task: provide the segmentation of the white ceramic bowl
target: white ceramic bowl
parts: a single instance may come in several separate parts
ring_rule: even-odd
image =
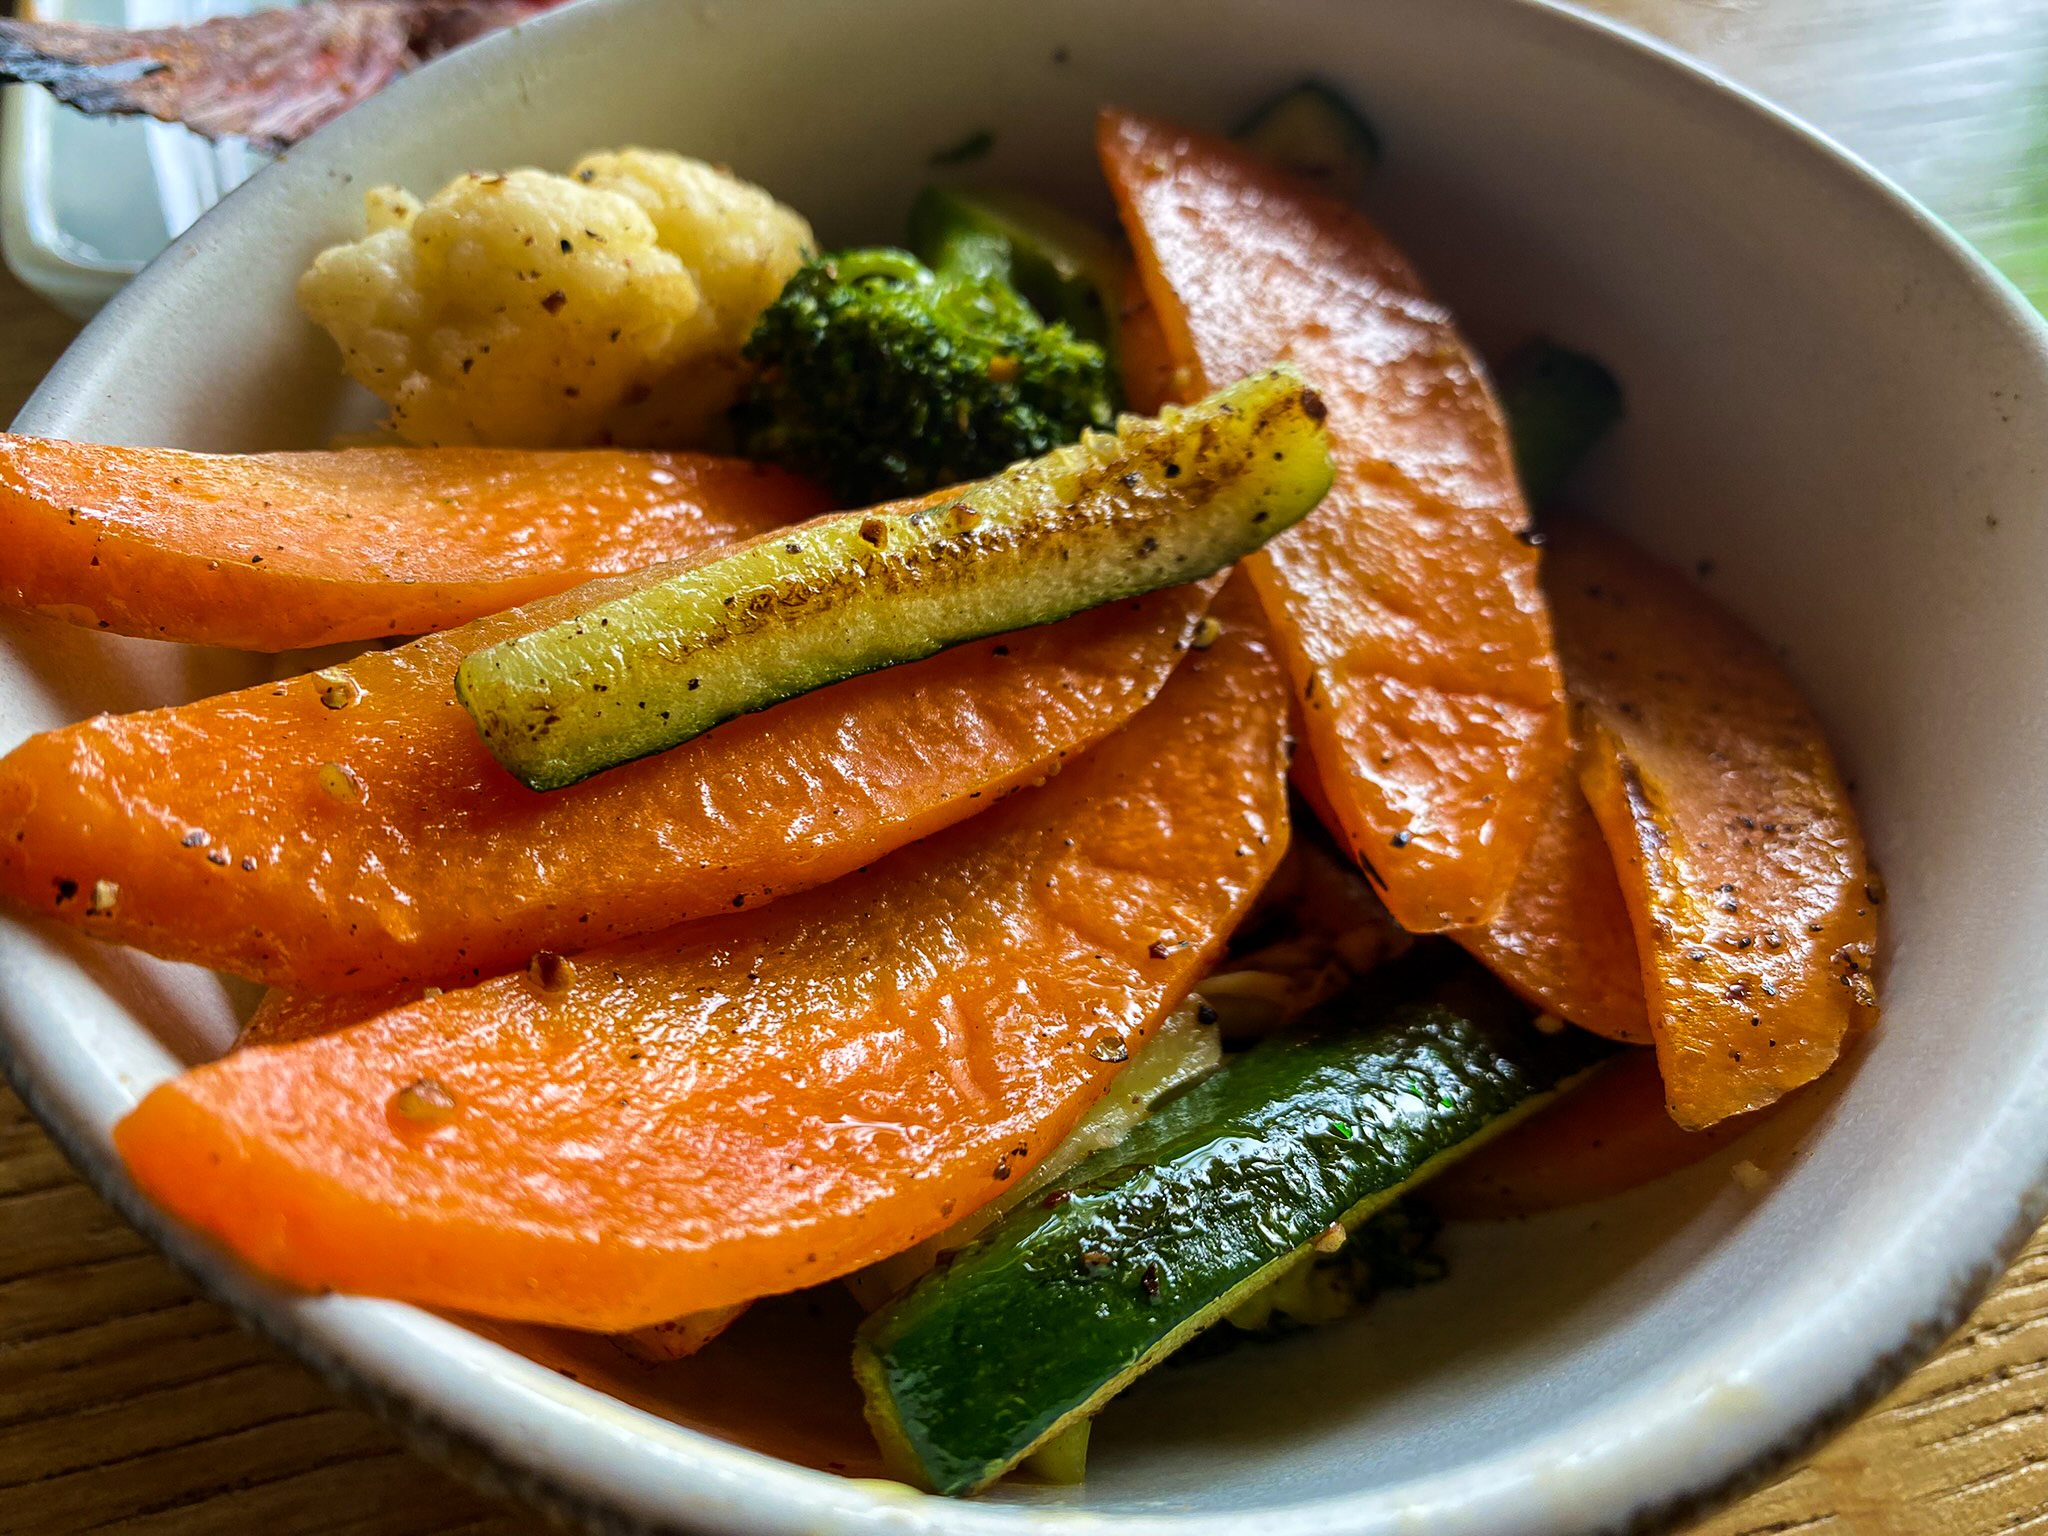
[[[1324,1334],[1153,1377],[1105,1415],[1085,1490],[1005,1489],[973,1503],[928,1499],[762,1456],[715,1407],[678,1428],[438,1318],[395,1304],[283,1295],[139,1204],[109,1153],[108,1127],[151,1083],[226,1043],[236,997],[213,977],[10,925],[0,932],[0,1019],[15,1081],[85,1170],[209,1290],[474,1472],[601,1526],[762,1533],[1122,1531],[1194,1536],[1259,1527],[1278,1536],[1651,1530],[1756,1479],[1852,1415],[1946,1334],[2041,1215],[2048,1154],[2048,788],[2041,773],[2048,674],[2048,365],[2042,324],[1993,273],[1880,178],[1754,100],[1634,38],[1530,0],[868,0],[619,0],[577,7],[440,63],[354,113],[227,200],[100,317],[28,406],[21,428],[91,439],[233,449],[316,444],[346,407],[328,345],[293,314],[291,280],[315,248],[358,231],[362,189],[391,178],[423,190],[468,166],[563,165],[585,148],[639,140],[730,162],[810,213],[828,241],[891,235],[932,151],[984,126],[998,135],[987,173],[1103,205],[1088,149],[1092,109],[1109,100],[1216,127],[1305,70],[1336,80],[1370,107],[1388,148],[1373,203],[1482,341],[1543,327],[1607,358],[1628,385],[1632,416],[1586,487],[1595,510],[1686,567],[1778,643],[1820,704],[1857,789],[1890,891],[1886,1025],[1792,1137],[1744,1150],[1774,1176],[1752,1196],[1714,1165],[1596,1208],[1453,1236],[1454,1278]],[[84,713],[201,693],[247,674],[247,663],[10,620],[0,664],[0,736],[7,741]]]

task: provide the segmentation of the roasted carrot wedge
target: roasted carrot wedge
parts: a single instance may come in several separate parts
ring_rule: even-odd
[[[1201,974],[1284,850],[1286,685],[1245,605],[1225,594],[1221,639],[1187,658],[1152,706],[1048,784],[828,888],[418,1001],[318,1038],[242,1050],[157,1088],[117,1129],[118,1145],[147,1194],[268,1272],[294,1282],[536,1321],[618,1332],[818,1282],[913,1245],[990,1199],[1062,1137]]]
[[[386,989],[370,992],[320,994],[275,988],[267,992],[235,1043],[236,1050],[257,1046],[276,1046],[316,1037],[366,1020],[421,997],[419,988]],[[745,1311],[748,1303],[744,1302],[690,1314],[615,1336],[615,1342],[633,1356],[654,1364],[686,1357],[713,1341]]]
[[[1634,933],[1606,844],[1573,771],[1568,768],[1555,779],[1551,802],[1543,809],[1531,849],[1497,916],[1485,927],[1456,930],[1452,936],[1526,1000],[1574,1024],[1614,1040],[1645,1045],[1652,1042]]]
[[[0,898],[106,938],[273,983],[323,990],[461,981],[523,965],[537,949],[577,950],[831,880],[1041,777],[1127,719],[1159,690],[1207,601],[1206,588],[1177,588],[823,689],[549,796],[527,790],[493,761],[451,687],[457,663],[474,648],[545,626],[595,600],[660,576],[657,568],[587,587],[304,677],[173,708],[89,720],[31,739],[0,760]]]
[[[122,634],[266,652],[439,630],[613,573],[721,546],[824,511],[823,493],[779,470],[710,455],[593,451],[553,453],[487,449],[379,449],[224,456],[0,435],[0,536],[9,552],[0,577],[0,601]]]
[[[1103,115],[1098,146],[1171,359],[1195,389],[1291,359],[1325,400],[1337,482],[1316,517],[1247,559],[1301,703],[1305,730],[1340,837],[1381,888],[1394,917],[1415,931],[1481,924],[1494,914],[1515,876],[1566,750],[1560,682],[1506,433],[1471,354],[1399,252],[1362,216],[1231,143],[1128,114]]]
[[[1681,1127],[1694,1130],[1766,1105],[1828,1070],[1847,1032],[1876,1006],[1872,975],[1880,891],[1873,883],[1853,810],[1815,713],[1763,643],[1684,581],[1595,527],[1567,525],[1551,532],[1546,579],[1580,729],[1580,780],[1608,847],[1634,929],[1668,1109]]]

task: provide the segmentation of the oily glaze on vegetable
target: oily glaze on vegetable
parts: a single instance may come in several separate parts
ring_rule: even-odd
[[[1545,574],[1579,723],[1581,783],[1607,843],[1633,925],[1668,1106],[1678,1125],[1693,1130],[1766,1105],[1830,1068],[1849,1029],[1873,1016],[1877,911],[1882,895],[1868,867],[1853,809],[1814,712],[1764,644],[1694,589],[1611,535],[1586,524],[1552,530]]]
[[[523,964],[537,949],[580,949],[830,881],[1038,779],[1119,725],[1157,693],[1207,602],[1203,590],[1182,587],[849,682],[737,722],[696,742],[547,797],[524,788],[494,762],[452,690],[456,665],[472,650],[539,627],[662,575],[659,568],[560,596],[324,671],[178,707],[87,720],[29,739],[0,761],[0,898],[88,933],[265,981],[328,990],[464,980]]]
[[[0,435],[0,600],[101,630],[186,643],[271,651],[440,630],[613,573],[717,548],[825,510],[821,492],[772,468],[709,455],[578,451],[358,449],[337,452],[213,455]]]
[[[1290,369],[1278,368],[1240,380],[1211,398],[1149,418],[1125,417],[1115,434],[1095,434],[930,501],[828,515],[671,568],[668,576],[553,625],[473,652],[456,671],[456,690],[495,757],[532,789],[559,789],[619,763],[676,745],[731,719],[831,684],[962,644],[1209,576],[1311,513],[1332,477],[1320,401]]]
[[[912,1245],[997,1194],[1064,1135],[1204,970],[1285,848],[1285,683],[1241,601],[1220,604],[1221,636],[1187,658],[1153,706],[1050,783],[827,889],[430,998],[314,1040],[240,1051],[158,1087],[116,1131],[131,1172],[149,1196],[279,1278],[495,1315],[618,1331],[825,1280]]]
[[[1611,1050],[1583,1034],[1544,1036],[1516,1022],[1493,1031],[1446,1007],[1402,1007],[1368,1022],[1339,1002],[1316,1027],[1272,1037],[1153,1114],[1125,1142],[1082,1165],[1047,1198],[1026,1204],[863,1325],[854,1357],[874,1428],[898,1474],[945,1493],[972,1492],[1102,1405],[1109,1397],[1293,1263],[1312,1262],[1316,1245],[1341,1246],[1346,1231]]]
[[[1472,926],[1492,917],[1512,883],[1565,750],[1561,688],[1523,508],[1501,419],[1463,342],[1402,257],[1365,218],[1232,144],[1131,115],[1104,114],[1098,148],[1173,359],[1212,384],[1281,358],[1293,362],[1326,399],[1337,482],[1316,519],[1247,560],[1294,681],[1305,729],[1341,839],[1381,885],[1394,916],[1415,931]]]

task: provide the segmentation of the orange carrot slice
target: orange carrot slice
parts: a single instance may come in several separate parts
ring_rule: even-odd
[[[1580,781],[1605,838],[1634,930],[1668,1106],[1678,1125],[1694,1130],[1773,1102],[1832,1066],[1847,1031],[1875,1006],[1873,979],[1878,900],[1851,805],[1815,713],[1763,643],[1688,584],[1602,531],[1581,524],[1552,531],[1546,576],[1571,692],[1581,711]]]
[[[698,454],[440,449],[377,449],[254,455],[213,455],[0,435],[0,536],[9,552],[0,579],[0,601],[122,634],[265,651],[439,630],[559,591],[598,575],[627,571],[731,543],[826,510],[822,493],[792,476],[741,460]]]
[[[1524,999],[1585,1029],[1615,1040],[1648,1046],[1652,1041],[1634,932],[1604,839],[1574,773],[1568,769],[1555,779],[1550,805],[1543,809],[1531,849],[1499,913],[1488,926],[1457,930],[1451,935]]]
[[[420,999],[419,988],[383,989],[373,992],[320,994],[275,987],[266,993],[234,1044],[237,1050],[264,1045],[276,1046],[323,1035]],[[750,1303],[743,1302],[683,1316],[615,1336],[615,1342],[628,1353],[650,1364],[690,1357],[716,1339],[742,1315]]]
[[[361,1024],[287,1045],[244,1049],[157,1088],[116,1130],[121,1153],[149,1196],[284,1280],[515,1318],[619,1332],[825,1280],[915,1244],[990,1199],[1062,1138],[1204,970],[1284,850],[1286,685],[1242,602],[1225,594],[1220,640],[1188,657],[1152,707],[1048,784],[831,887],[406,1005]]]
[[[823,883],[981,809],[1117,728],[1158,692],[1207,601],[1208,587],[1176,588],[821,689],[548,796],[525,789],[493,761],[451,688],[456,665],[472,649],[549,624],[596,600],[589,586],[309,676],[172,708],[84,721],[31,739],[0,760],[0,898],[103,937],[269,982],[329,991],[466,980],[522,965],[537,949],[576,950]],[[610,596],[663,574],[659,568],[600,584]]]
[[[1326,400],[1337,482],[1316,516],[1247,560],[1303,706],[1305,730],[1340,837],[1376,881],[1398,921],[1420,932],[1480,924],[1492,916],[1513,881],[1566,750],[1560,684],[1522,502],[1499,412],[1464,344],[1402,256],[1367,220],[1234,145],[1136,116],[1104,114],[1098,145],[1169,354],[1198,389],[1289,358]]]

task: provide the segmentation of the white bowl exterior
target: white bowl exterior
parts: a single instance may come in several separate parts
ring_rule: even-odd
[[[94,1175],[186,1263],[322,1368],[366,1385],[429,1432],[497,1458],[558,1502],[636,1523],[764,1533],[1013,1531],[1020,1523],[1221,1533],[1253,1514],[1284,1534],[1584,1532],[1684,1507],[1841,1417],[1938,1340],[2042,1212],[2047,1146],[2048,797],[2041,776],[2048,567],[2048,358],[2039,321],[1982,263],[1875,177],[1734,90],[1598,24],[1529,0],[1045,0],[1037,3],[614,0],[577,7],[448,59],[359,109],[232,196],[104,312],[23,413],[23,431],[232,450],[315,443],[348,407],[328,344],[295,318],[290,286],[313,250],[359,232],[361,191],[387,179],[424,191],[469,166],[563,165],[589,147],[643,141],[730,162],[810,214],[828,242],[889,236],[932,151],[986,126],[998,139],[984,174],[1103,204],[1088,145],[1093,108],[1108,100],[1215,128],[1304,71],[1334,79],[1369,106],[1389,149],[1373,205],[1482,340],[1545,329],[1606,358],[1629,387],[1630,420],[1585,487],[1590,508],[1684,566],[1783,648],[1825,713],[1889,880],[1887,1023],[1761,1197],[1739,1191],[1717,1166],[1590,1210],[1459,1236],[1452,1283],[1382,1305],[1335,1336],[1158,1376],[1103,1421],[1089,1485],[945,1502],[788,1466],[638,1413],[429,1315],[382,1302],[286,1297],[138,1206],[110,1155],[110,1124],[165,1073],[224,1045],[233,999],[213,977],[8,925],[0,931],[0,1035],[31,1098]],[[86,712],[208,692],[246,663],[13,620],[0,670],[0,745]]]

